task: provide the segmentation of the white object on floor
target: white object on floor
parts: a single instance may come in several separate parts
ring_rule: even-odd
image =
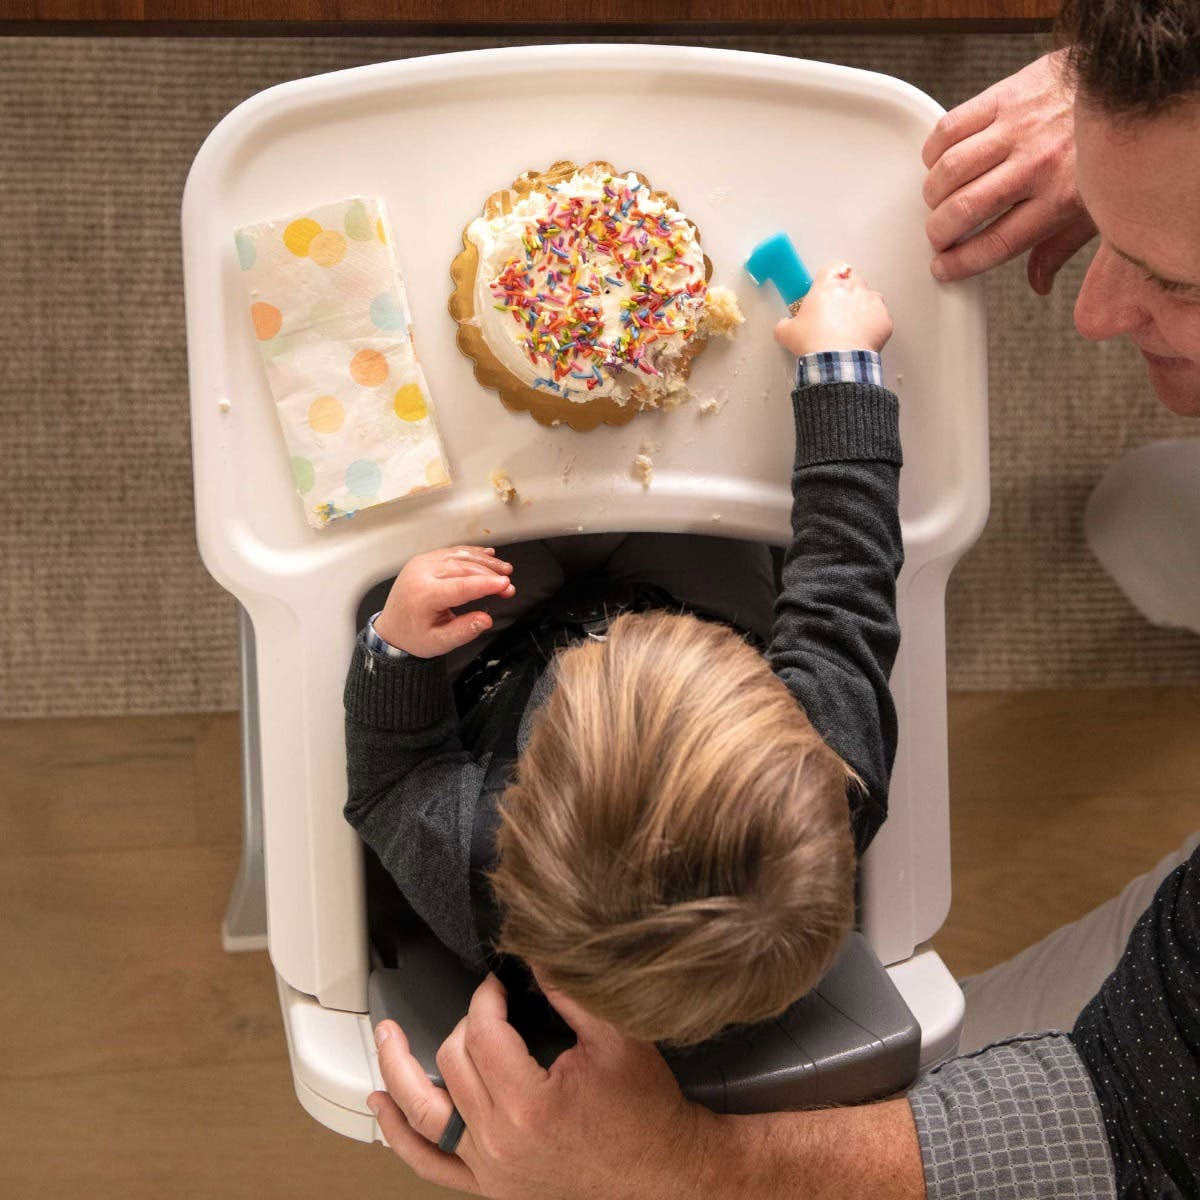
[[[1200,438],[1157,441],[1126,454],[1109,468],[1088,499],[1084,520],[1085,537],[1092,551],[1132,604],[1155,625],[1200,631]]]
[[[943,109],[911,86],[887,76],[785,57],[674,45],[511,47],[383,63],[282,84],[247,100],[219,123],[197,155],[184,193],[183,228],[197,540],[206,569],[242,604],[253,630],[268,939],[302,1097],[339,1079],[328,1100],[357,1114],[336,1126],[357,1136],[372,1127],[364,1096],[352,1104],[339,1069],[301,1072],[316,1025],[299,1025],[300,1000],[361,1025],[369,972],[361,843],[341,815],[346,786],[342,694],[360,598],[418,551],[463,541],[497,544],[580,531],[677,531],[720,534],[784,545],[790,538],[792,414],[787,394],[794,363],[772,340],[779,304],[741,281],[745,254],[768,232],[787,227],[810,263],[846,258],[886,295],[898,329],[883,355],[885,379],[901,393],[901,516],[907,559],[897,590],[903,645],[891,680],[902,728],[887,820],[861,865],[861,928],[883,964],[903,964],[945,921],[950,895],[943,591],[952,568],[981,532],[988,509],[985,312],[980,281],[939,286],[929,273],[920,147]],[[734,341],[711,344],[692,374],[697,394],[726,396],[720,411],[703,416],[693,404],[580,435],[506,411],[455,346],[448,268],[482,200],[527,169],[544,167],[568,154],[648,173],[697,225],[717,283],[736,287],[747,319]],[[326,200],[334,194],[379,196],[386,202],[454,487],[366,510],[317,532],[296,503],[284,444],[250,324],[231,229]],[[926,1051],[952,1043],[962,997],[948,973],[921,972],[934,989],[919,1005]],[[499,461],[520,481],[523,505],[498,506],[488,477]],[[659,444],[652,489],[630,477],[629,465],[647,436]],[[625,111],[653,111],[655,120],[612,123],[613,95]],[[703,112],[702,139],[663,137],[663,129],[695,129]],[[559,470],[563,451],[578,452],[566,485]],[[570,121],[528,119],[568,108]],[[780,136],[798,152],[777,154]]]

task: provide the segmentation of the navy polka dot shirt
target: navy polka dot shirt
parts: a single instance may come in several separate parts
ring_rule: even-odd
[[[1094,1082],[1112,1153],[1119,1197],[1123,1200],[1197,1200],[1200,1196],[1200,849],[1163,881],[1152,903],[1133,930],[1120,962],[1078,1019],[1071,1037]]]

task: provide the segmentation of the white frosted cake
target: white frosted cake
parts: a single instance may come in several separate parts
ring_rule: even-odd
[[[562,162],[541,175],[522,177],[510,192],[491,197],[484,214],[469,224],[454,274],[460,289],[450,307],[461,324],[479,335],[459,338],[464,350],[478,361],[481,381],[498,388],[511,407],[528,407],[539,420],[555,412],[579,429],[604,420],[623,422],[639,408],[669,406],[684,396],[691,362],[710,333],[727,333],[742,320],[731,292],[707,286],[708,266],[694,227],[663,193],[653,192],[641,176],[615,173],[608,163],[594,163],[582,168]],[[579,425],[571,409],[579,406],[602,407],[606,415]],[[517,390],[538,394],[541,404],[510,403]]]

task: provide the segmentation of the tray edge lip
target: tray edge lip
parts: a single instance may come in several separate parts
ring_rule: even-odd
[[[936,120],[945,110],[933,98],[905,80],[879,72],[816,60],[757,51],[647,43],[580,43],[486,48],[370,63],[275,84],[241,101],[214,126],[195,155],[184,190],[185,213],[194,179],[236,154],[239,144],[274,120],[292,116],[306,107],[325,102],[342,92],[349,76],[369,94],[392,88],[408,89],[471,76],[502,76],[530,69],[576,65],[586,70],[639,68],[679,74],[704,69],[725,77],[741,78],[759,85],[769,81],[778,85],[816,83],[894,103],[916,116]]]

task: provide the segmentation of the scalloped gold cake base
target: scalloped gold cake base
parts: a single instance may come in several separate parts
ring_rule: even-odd
[[[449,272],[455,287],[449,301],[449,311],[458,324],[457,343],[463,354],[474,361],[474,374],[480,385],[497,391],[504,406],[512,412],[527,412],[543,426],[566,425],[579,432],[587,432],[602,424],[618,426],[628,423],[640,410],[658,408],[657,403],[638,403],[636,393],[623,405],[609,395],[576,402],[552,392],[531,387],[511,374],[492,353],[475,318],[474,296],[479,253],[465,228],[462,237],[464,249],[454,258]],[[533,190],[546,191],[578,172],[595,168],[614,175],[629,173],[617,172],[610,162],[595,160],[581,167],[569,160],[560,160],[544,171],[526,171],[509,187],[493,193],[484,204],[483,215],[490,219],[509,213],[515,204]],[[693,362],[706,345],[706,340],[697,336],[685,347],[673,378],[686,381]],[[634,173],[653,198],[676,209],[675,200],[667,193],[650,189],[649,181],[639,173]],[[712,264],[705,255],[705,280],[711,278]],[[693,223],[688,221],[698,239],[700,234]]]

